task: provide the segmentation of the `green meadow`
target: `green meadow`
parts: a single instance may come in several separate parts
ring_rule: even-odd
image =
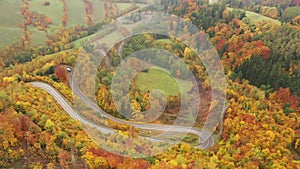
[[[19,28],[18,24],[23,18],[21,14],[19,13],[19,9],[21,5],[21,1],[15,0],[4,0],[0,1],[0,24],[1,22],[0,29],[0,49],[4,48],[8,45],[12,43],[16,42],[20,39],[22,34],[22,30]]]
[[[149,91],[153,90],[158,89],[164,92],[166,96],[174,95],[172,96],[179,95],[181,92],[179,86],[182,86],[183,90],[182,92],[187,92],[191,89],[192,85],[191,81],[186,81],[182,80],[172,77],[169,73],[162,69],[157,67],[153,67],[147,72],[142,72],[137,75],[137,84],[140,89],[145,92],[149,90]]]
[[[246,10],[245,11],[246,13],[246,17],[250,19],[251,22],[255,24],[260,22],[264,20],[266,21],[270,21],[278,25],[282,24],[281,23],[280,21],[269,17],[263,15],[258,13]],[[234,9],[232,8],[227,7],[228,10],[231,11]]]

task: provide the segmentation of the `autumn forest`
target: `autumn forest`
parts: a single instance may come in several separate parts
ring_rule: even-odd
[[[220,169],[246,168],[261,169],[297,169],[300,165],[300,0],[218,0],[214,2],[207,0],[27,0],[0,0],[0,143],[0,168],[53,169],[59,168],[68,169]],[[199,34],[178,21],[170,21],[166,32],[180,32],[182,36],[174,37],[152,32],[129,36],[129,31],[121,28],[119,22],[131,28],[139,23],[150,24],[157,13],[164,13],[181,18],[203,32],[197,40]],[[190,37],[198,50],[210,45],[215,49],[226,81],[226,88],[214,88],[206,62],[198,58],[196,50],[183,41]],[[160,53],[150,58],[146,55],[141,55],[141,60],[152,62],[155,66],[143,70],[136,74],[129,83],[123,79],[131,79],[130,75],[120,71],[124,60],[137,53],[148,49],[159,49],[174,54],[174,58]],[[219,110],[220,105],[225,107],[210,127],[212,131],[207,130],[207,119],[212,119],[212,110]],[[187,126],[192,119],[192,128],[175,144],[164,150],[166,144],[172,143],[180,137],[181,129]],[[142,69],[143,63],[136,59],[127,62],[134,68],[128,70]],[[126,35],[125,39],[118,41],[111,49],[106,41]],[[170,135],[154,137],[163,133],[166,126],[175,126]],[[128,104],[114,104],[117,98],[125,99],[125,93]],[[102,54],[103,60],[96,66],[91,63]],[[196,116],[179,112],[197,109]],[[224,103],[217,99],[213,100],[215,96],[225,98]],[[188,78],[191,72],[195,78],[193,82]],[[157,89],[162,90],[164,94],[153,92]],[[164,25],[150,25],[151,29]],[[183,97],[182,92],[188,93],[188,97]],[[119,87],[121,91],[115,91],[113,87]],[[200,98],[200,103],[192,97]],[[93,72],[94,76],[89,76]]]

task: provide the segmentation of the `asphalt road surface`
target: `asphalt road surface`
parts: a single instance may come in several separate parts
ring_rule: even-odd
[[[213,146],[214,142],[214,138],[211,133],[205,130],[202,130],[198,128],[182,126],[169,125],[165,125],[145,123],[137,123],[130,121],[122,120],[108,114],[104,111],[98,107],[98,105],[85,96],[76,85],[76,81],[73,77],[72,69],[70,73],[71,81],[71,86],[74,94],[78,96],[80,100],[92,109],[97,112],[103,117],[107,118],[113,121],[120,123],[127,124],[139,129],[152,130],[167,132],[171,133],[173,132],[186,134],[187,133],[191,133],[197,135],[201,141],[200,145],[193,146],[196,148],[208,149],[209,147]],[[62,95],[50,85],[42,82],[32,82],[31,85],[35,87],[41,88],[49,93],[73,119],[81,121],[82,124],[87,125],[91,127],[96,128],[105,134],[110,133],[114,133],[114,129],[110,128],[96,124],[86,119],[77,113],[76,111]],[[143,137],[150,140],[165,142],[173,142],[171,141],[165,140],[157,138],[147,137]],[[118,53],[121,57],[123,47],[123,43],[119,47]],[[149,22],[151,20],[151,16],[147,16],[146,22]],[[105,51],[100,51],[104,57],[105,55]],[[119,20],[121,17],[116,19]]]
[[[199,136],[200,140],[201,140],[201,144],[194,146],[197,148],[207,149],[214,144],[214,137],[212,137],[211,133],[204,131],[206,130],[201,130],[197,128],[194,128],[182,126],[175,126],[167,125],[153,124],[145,123],[145,124],[122,120],[112,116],[108,114],[102,110],[93,102],[83,95],[79,89],[72,83],[73,92],[88,106],[94,110],[98,112],[104,117],[116,122],[121,123],[132,125],[133,127],[141,129],[152,130],[167,132],[173,132],[192,133]],[[96,124],[87,120],[81,116],[76,113],[76,111],[60,93],[55,89],[51,86],[45,83],[41,82],[32,82],[31,85],[35,87],[41,88],[49,93],[73,119],[81,121],[82,124],[88,125],[91,127],[96,128],[105,134],[110,133],[114,133],[114,130],[110,128]],[[169,141],[148,137],[150,138],[144,137],[151,140],[155,140],[163,142],[167,142]]]

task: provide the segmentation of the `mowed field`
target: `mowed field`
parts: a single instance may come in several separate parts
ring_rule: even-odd
[[[86,25],[85,18],[85,13],[86,15],[85,9],[85,5],[83,1],[81,0],[66,0],[68,8],[68,19],[67,23],[69,26],[82,25]]]
[[[43,2],[44,4],[45,0],[32,0],[28,2],[30,3],[29,10],[32,11],[37,12],[37,13],[46,15],[48,17],[52,20],[52,24],[49,26],[49,30],[48,32],[49,34],[54,33],[57,31],[61,23],[61,19],[63,15],[63,5],[60,0],[51,0],[49,6],[43,6]],[[31,41],[32,45],[44,44],[44,43],[46,39],[46,33],[42,31],[37,30],[36,28],[32,28],[31,31]]]
[[[102,2],[103,1],[97,0],[90,0],[91,4],[92,2],[93,8],[93,19],[94,23],[98,23],[103,21],[105,18],[104,10],[104,6]]]
[[[274,24],[279,25],[282,23],[278,20],[265,16],[261,14],[246,10],[245,13],[246,11],[246,17],[249,18],[252,23],[256,24],[264,20],[267,21],[273,22]],[[231,11],[233,10],[233,8],[227,7],[228,10]]]
[[[19,41],[22,35],[22,29],[19,28],[19,23],[23,21],[23,17],[19,11],[22,4],[22,0],[0,0],[0,50],[4,48],[9,45]],[[63,3],[59,0],[55,0],[47,1],[51,4],[45,7],[43,4],[46,0],[29,0],[29,10],[40,14],[44,14],[52,20],[52,24],[49,25],[47,32],[49,34],[56,33],[59,29],[62,24],[63,8]],[[85,5],[82,0],[66,0],[67,6],[67,15],[68,13],[67,27],[72,27],[76,25],[87,25],[85,20],[86,14]],[[105,17],[103,1],[99,0],[90,0],[93,7],[93,20],[95,24],[104,21]],[[31,43],[33,46],[45,43],[46,37],[46,33],[37,29],[37,28],[30,26],[28,28],[31,33]],[[130,3],[115,3],[118,7],[120,11],[126,10],[133,5]]]
[[[173,95],[171,96],[179,95],[181,92],[179,86],[181,86],[183,90],[182,92],[185,93],[189,91],[192,87],[192,82],[182,80],[172,77],[169,73],[162,69],[157,67],[155,67],[148,70],[150,71],[147,72],[142,72],[137,75],[137,84],[140,89],[145,92],[149,90],[149,91],[153,90],[158,89],[164,92],[166,96],[168,96]]]
[[[19,28],[19,22],[22,22],[23,17],[19,11],[22,4],[22,0],[0,0],[0,49],[4,49],[5,47],[18,41],[19,41],[22,35],[22,29]],[[49,6],[43,6],[44,0],[29,0],[29,10],[36,12],[40,14],[44,14],[51,19],[53,23],[48,27],[48,34],[56,33],[61,25],[61,21],[63,14],[63,3],[59,0],[51,0]],[[85,18],[86,13],[85,8],[85,3],[81,0],[66,0],[67,4],[68,16],[67,27],[72,27],[76,25],[86,25]],[[94,23],[98,23],[104,21],[104,7],[102,1],[98,0],[90,0],[93,6],[93,15]],[[43,31],[41,31],[36,28],[29,26],[28,28],[31,33],[31,44],[33,45],[44,44],[46,39],[46,33]]]
[[[0,38],[0,49],[4,48],[11,43],[17,42],[21,37],[23,31],[19,28],[18,23],[22,20],[23,16],[19,13],[19,9],[22,3],[18,0],[1,0],[0,3]]]
[[[53,0],[49,1],[50,3],[50,5],[48,6],[43,6],[43,3],[46,1],[44,0],[33,0],[29,1],[30,5],[29,10],[32,11],[36,12],[40,14],[44,14],[52,20],[52,25],[59,26],[61,23],[61,19],[63,15],[63,5],[61,1],[59,0]]]
[[[120,11],[123,11],[131,7],[133,5],[130,3],[115,3],[118,7]]]

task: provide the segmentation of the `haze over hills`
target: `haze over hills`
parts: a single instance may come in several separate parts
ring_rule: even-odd
[[[300,162],[300,100],[300,0],[261,1],[253,0],[204,0],[197,1],[175,0],[163,0],[151,5],[153,1],[141,0],[114,0],[110,1],[86,0],[14,0],[6,1],[0,0],[0,141],[0,168],[43,168],[140,169],[155,169],[159,168],[172,169],[230,168],[299,168]],[[171,37],[158,33],[145,33],[136,35],[114,43],[112,48],[109,47],[114,40],[130,34],[130,30],[139,31],[146,28],[154,30],[163,29],[165,34],[176,35]],[[164,20],[166,15],[159,15],[154,11],[163,11],[179,18]],[[226,80],[226,87],[222,88],[222,74]],[[201,51],[200,60],[196,53]],[[194,80],[189,79],[191,72]]]

